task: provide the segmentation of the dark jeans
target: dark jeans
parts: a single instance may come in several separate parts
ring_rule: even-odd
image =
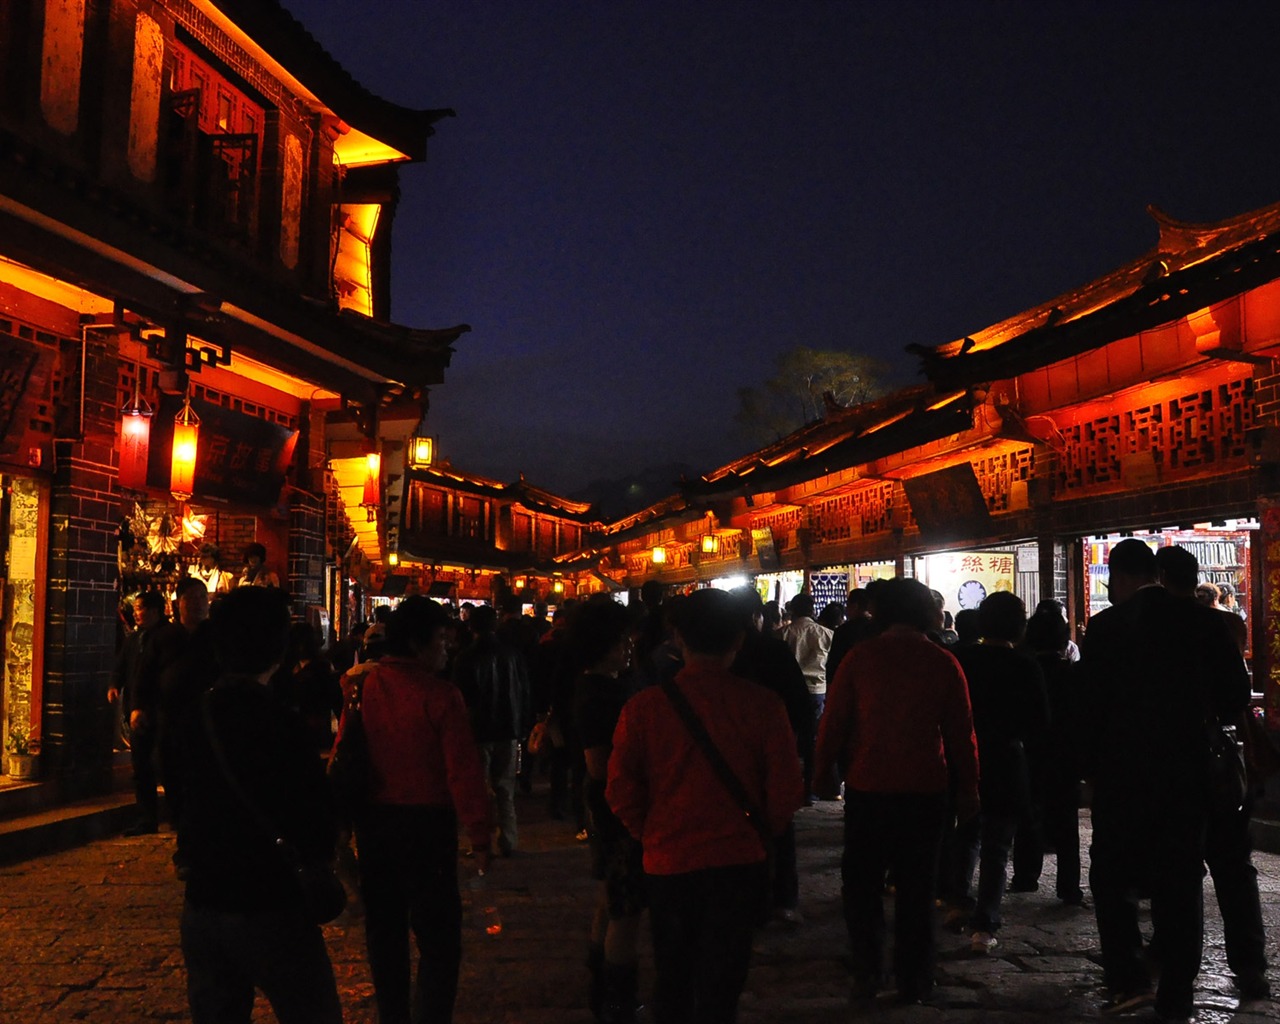
[[[156,825],[159,819],[158,774],[156,762],[157,730],[152,726],[132,731],[130,743],[130,754],[135,792],[135,798],[140,821]]]
[[[1251,861],[1252,845],[1249,831],[1252,803],[1250,799],[1240,811],[1227,815],[1215,815],[1210,818],[1205,846],[1205,860],[1212,878],[1223,923],[1227,962],[1235,976],[1256,977],[1265,975],[1267,967],[1265,932],[1257,881],[1257,872]]]
[[[1205,821],[1191,806],[1159,808],[1138,807],[1130,803],[1115,805],[1095,794],[1091,853],[1090,886],[1094,897],[1105,983],[1114,993],[1150,988],[1151,976],[1144,955],[1138,919],[1138,901],[1145,893],[1150,895],[1154,946],[1158,946],[1161,970],[1157,1002],[1171,1009],[1190,1004],[1202,956],[1203,934],[1202,892]]]
[[[452,1020],[461,958],[461,900],[457,882],[457,821],[452,809],[375,805],[356,831],[361,890],[364,899],[367,950],[381,1024],[447,1024]],[[410,930],[418,947],[417,994],[410,1011]]]
[[[1043,813],[1044,836],[1055,851],[1057,873],[1056,894],[1059,899],[1074,902],[1082,896],[1079,821],[1079,781],[1072,777],[1050,781],[1046,786]],[[1015,877],[1018,876],[1015,853]]]
[[[978,817],[956,826],[953,854],[957,859],[954,876],[957,883],[958,905],[968,906],[975,867],[978,872],[978,882],[971,923],[973,931],[996,932],[1001,924],[1001,906],[1007,883],[1006,873],[1018,819],[1011,815],[983,812]]]
[[[790,822],[781,836],[776,839],[774,845],[774,873],[772,881],[772,904],[775,909],[796,909],[798,905],[799,883],[794,822]]]
[[[732,1024],[737,1018],[737,1003],[748,973],[752,934],[766,880],[766,866],[762,863],[708,869],[676,875],[647,875],[648,895],[656,977],[654,990],[655,1018],[658,1024]]]
[[[825,693],[820,694],[810,693],[809,698],[813,716],[813,727],[808,739],[801,752],[806,799],[813,794],[813,757],[816,738],[820,723],[825,707]]]
[[[895,922],[894,973],[900,991],[922,993],[932,985],[935,956],[934,909],[938,863],[947,800],[945,794],[897,794],[865,793],[847,789],[842,870],[844,916],[849,935],[854,973],[878,984],[882,976],[885,927],[883,896],[886,870],[892,872],[895,883]]]
[[[243,914],[200,908],[188,902],[184,905],[181,921],[181,945],[188,976],[188,995],[192,1024],[249,1024],[252,1017],[256,989],[262,989],[280,1024],[341,1024],[342,1015],[333,972],[320,928],[294,913]]]

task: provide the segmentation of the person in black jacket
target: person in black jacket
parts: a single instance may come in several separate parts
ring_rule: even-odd
[[[1035,661],[1018,649],[1027,621],[1022,601],[1012,593],[998,591],[986,597],[978,608],[981,642],[955,651],[968,683],[979,756],[981,813],[978,818],[957,827],[953,856],[950,899],[958,906],[967,905],[975,862],[979,870],[977,891],[970,921],[972,951],[986,954],[996,943],[996,934],[1001,924],[1000,908],[1006,886],[1006,868],[1019,817],[1025,813],[1031,798],[1026,746],[1040,741],[1048,727],[1048,705],[1043,674]]]
[[[468,619],[476,638],[454,661],[453,678],[466,703],[492,795],[494,807],[496,853],[508,857],[518,846],[518,829],[514,803],[518,744],[532,726],[532,696],[529,674],[523,654],[515,647],[501,640],[497,634],[497,614],[491,606],[476,606]]]
[[[815,728],[808,688],[798,663],[785,642],[764,632],[764,604],[757,591],[750,587],[742,587],[731,592],[742,612],[745,630],[744,642],[731,668],[733,673],[767,688],[782,698],[792,730],[796,738],[797,755],[802,758],[813,750]],[[801,924],[802,916],[798,908],[799,886],[794,821],[775,842],[771,899],[774,915],[790,924]]]
[[[250,1023],[257,988],[266,996],[280,1024],[340,1024],[342,1016],[334,976],[320,927],[309,918],[289,855],[275,841],[283,836],[302,862],[324,861],[332,857],[337,831],[336,815],[323,770],[302,721],[273,696],[267,684],[284,657],[289,627],[288,596],[274,588],[243,587],[220,599],[211,614],[214,648],[223,673],[185,724],[184,790],[178,836],[188,870],[180,940],[188,977],[188,997],[193,1024]],[[215,742],[234,776],[234,786],[221,768]]]
[[[1205,835],[1210,813],[1210,783],[1207,726],[1239,716],[1250,700],[1249,674],[1219,612],[1173,594],[1158,584],[1155,554],[1144,542],[1131,537],[1116,544],[1108,556],[1110,607],[1090,618],[1081,653],[1093,788],[1090,887],[1094,898],[1105,983],[1112,995],[1110,1013],[1122,1013],[1152,1002],[1150,967],[1144,955],[1137,907],[1138,893],[1150,893],[1155,946],[1159,948],[1161,971],[1154,1002],[1160,1016],[1177,1019],[1191,1016],[1203,945],[1202,883]]]
[[[159,822],[159,778],[157,762],[162,698],[161,675],[180,640],[180,630],[166,618],[166,598],[159,590],[149,590],[138,595],[134,603],[136,629],[126,640],[118,655],[108,692],[108,702],[121,702],[123,720],[128,726],[137,812],[137,819],[123,832],[127,837],[156,833]]]

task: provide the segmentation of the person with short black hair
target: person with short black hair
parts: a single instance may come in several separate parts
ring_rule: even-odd
[[[361,710],[370,753],[374,786],[369,809],[355,824],[368,956],[381,1024],[450,1020],[456,999],[461,953],[461,903],[457,872],[459,824],[469,838],[476,868],[483,875],[490,863],[490,802],[481,762],[461,693],[442,673],[447,657],[448,612],[429,598],[414,595],[401,601],[387,623],[387,653],[362,676]],[[408,933],[412,932],[419,952],[416,1001],[411,1012]]]
[[[162,673],[180,639],[178,628],[166,618],[167,602],[160,590],[148,590],[137,595],[133,602],[136,628],[126,639],[117,657],[107,695],[109,703],[121,702],[121,719],[127,727],[137,810],[137,818],[123,833],[130,837],[155,833],[159,826],[159,778],[157,763],[162,697]]]
[[[1144,541],[1129,537],[1112,547],[1108,557],[1110,607],[1090,617],[1082,651],[1093,784],[1090,886],[1095,904],[1105,984],[1111,993],[1110,1014],[1131,1012],[1154,1001],[1157,1013],[1171,1019],[1194,1014],[1194,993],[1203,947],[1204,838],[1211,811],[1211,783],[1205,719],[1232,722],[1250,702],[1249,674],[1220,613],[1173,594],[1159,585],[1156,555]],[[1150,965],[1144,956],[1136,893],[1150,893],[1155,942],[1160,950],[1160,980],[1153,995]]]
[[[745,632],[740,611],[728,593],[705,588],[684,599],[672,619],[684,666],[669,684],[642,689],[624,706],[613,740],[605,795],[615,815],[643,845],[656,973],[655,1014],[658,1024],[682,1024],[689,1021],[733,1021],[749,965],[752,933],[767,889],[766,844],[676,707],[681,695],[731,772],[758,809],[761,829],[776,838],[803,802],[802,779],[794,739],[782,701],[769,691],[729,673]]]
[[[841,867],[844,916],[851,946],[853,998],[873,998],[885,983],[883,889],[887,870],[895,880],[895,932],[893,972],[899,1001],[910,1003],[927,999],[934,986],[935,948],[934,921],[938,863],[952,777],[956,788],[958,817],[966,821],[978,813],[978,760],[965,676],[953,655],[926,637],[936,620],[936,607],[927,587],[914,579],[883,580],[876,586],[876,616],[882,632],[860,642],[841,664],[831,686],[829,707],[821,723],[814,763],[819,796],[838,793],[837,768],[842,768],[845,787],[844,847]]]
[[[281,1024],[341,1024],[342,1013],[321,928],[308,917],[293,866],[275,840],[283,836],[303,862],[330,859],[336,835],[336,819],[330,791],[301,721],[276,700],[266,684],[284,656],[289,626],[288,598],[278,590],[246,587],[220,598],[211,612],[212,647],[223,672],[184,726],[184,790],[178,836],[188,876],[180,929],[193,1024],[220,1024],[251,1019],[255,988],[263,992]],[[252,801],[265,821],[260,826],[244,797]]]
[[[236,586],[281,587],[278,575],[266,565],[267,551],[264,545],[258,542],[252,542],[245,547],[243,554],[244,567]]]

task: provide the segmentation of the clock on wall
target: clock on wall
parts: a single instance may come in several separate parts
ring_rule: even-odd
[[[978,580],[968,580],[961,584],[958,590],[957,597],[961,609],[976,609],[987,595],[985,587]]]

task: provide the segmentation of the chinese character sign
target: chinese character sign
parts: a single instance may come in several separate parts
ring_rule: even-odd
[[[954,614],[960,610],[976,608],[987,595],[999,591],[1014,592],[1016,560],[1013,552],[983,551],[928,556],[924,561],[924,570],[920,575],[921,582],[943,594],[946,609]]]

